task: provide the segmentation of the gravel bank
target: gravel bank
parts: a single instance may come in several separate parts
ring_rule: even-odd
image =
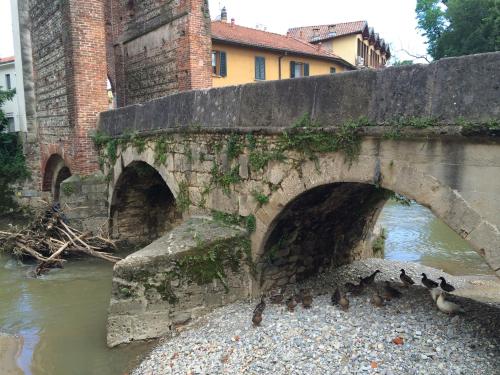
[[[443,274],[457,288],[464,288],[469,281],[423,266],[375,259],[370,259],[345,266],[306,282],[297,287],[312,287],[317,295],[310,310],[306,310],[299,306],[294,313],[289,313],[283,306],[267,304],[261,328],[251,326],[251,317],[255,301],[230,305],[217,310],[202,320],[196,328],[180,333],[177,337],[165,341],[134,371],[133,375],[194,374],[354,374],[370,373],[391,374],[500,374],[500,305],[486,304],[461,297],[453,298],[466,309],[466,315],[450,317],[437,310],[427,291],[419,287],[410,288],[400,300],[393,300],[381,308],[375,308],[369,302],[371,291],[357,297],[350,297],[351,307],[346,313],[330,305],[330,295],[334,285],[357,279],[358,275],[366,276],[375,269],[383,270],[376,280],[398,279],[401,266],[417,281],[417,274],[424,272],[434,279]],[[399,336],[403,339],[404,345],[393,344],[393,339]]]

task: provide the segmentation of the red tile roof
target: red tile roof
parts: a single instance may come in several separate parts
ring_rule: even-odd
[[[265,49],[281,51],[299,55],[304,55],[334,61],[344,66],[355,69],[352,65],[338,56],[323,49],[318,46],[297,38],[241,26],[225,22],[218,21],[214,21],[211,26],[212,38],[215,41],[254,47]]]
[[[289,29],[290,34],[295,37],[309,42],[316,41],[325,40],[344,35],[362,33],[367,26],[367,21],[357,21],[353,22],[349,22],[327,25],[323,25],[299,27]],[[314,35],[314,29],[318,29],[316,38]]]
[[[16,59],[13,56],[2,58],[0,56],[0,64],[8,63],[16,61],[14,60]]]

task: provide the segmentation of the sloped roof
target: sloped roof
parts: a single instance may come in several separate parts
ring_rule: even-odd
[[[14,56],[10,56],[10,57],[1,58],[0,56],[0,64],[9,63],[14,62],[15,60]]]
[[[327,40],[335,37],[359,33],[363,32],[367,26],[367,21],[356,21],[354,22],[348,22],[335,24],[299,27],[289,29],[289,33],[296,38],[302,39],[309,42],[315,42],[323,40]],[[317,30],[317,34],[315,37],[315,28]]]
[[[237,25],[220,21],[213,21],[211,27],[212,39],[216,41],[278,51],[287,52],[292,54],[303,55],[334,61],[347,67],[354,68],[352,65],[338,56],[323,49],[318,46],[299,39],[292,36],[287,36]]]

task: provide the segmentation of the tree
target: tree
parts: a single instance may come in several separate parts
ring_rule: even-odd
[[[15,183],[18,183],[26,179],[29,175],[20,143],[19,143],[17,135],[5,132],[8,124],[5,114],[1,108],[4,103],[12,99],[15,94],[15,90],[4,91],[0,85],[0,214],[4,213],[16,206],[14,199],[14,193],[12,187]]]
[[[428,40],[428,52],[434,59],[500,50],[500,0],[417,0],[416,8],[418,27]]]

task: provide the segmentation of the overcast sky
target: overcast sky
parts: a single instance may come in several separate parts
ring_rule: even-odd
[[[293,27],[344,22],[348,21],[367,20],[369,25],[383,38],[390,43],[393,54],[403,60],[409,58],[402,50],[406,50],[418,55],[426,54],[425,41],[416,29],[415,8],[416,0],[308,0],[304,1],[292,0],[209,0],[212,19],[219,15],[221,6],[226,6],[229,18],[235,18],[237,24],[252,27],[263,25],[270,31],[285,34],[288,28]],[[0,0],[0,58],[13,55],[12,31],[11,23],[10,0]]]

